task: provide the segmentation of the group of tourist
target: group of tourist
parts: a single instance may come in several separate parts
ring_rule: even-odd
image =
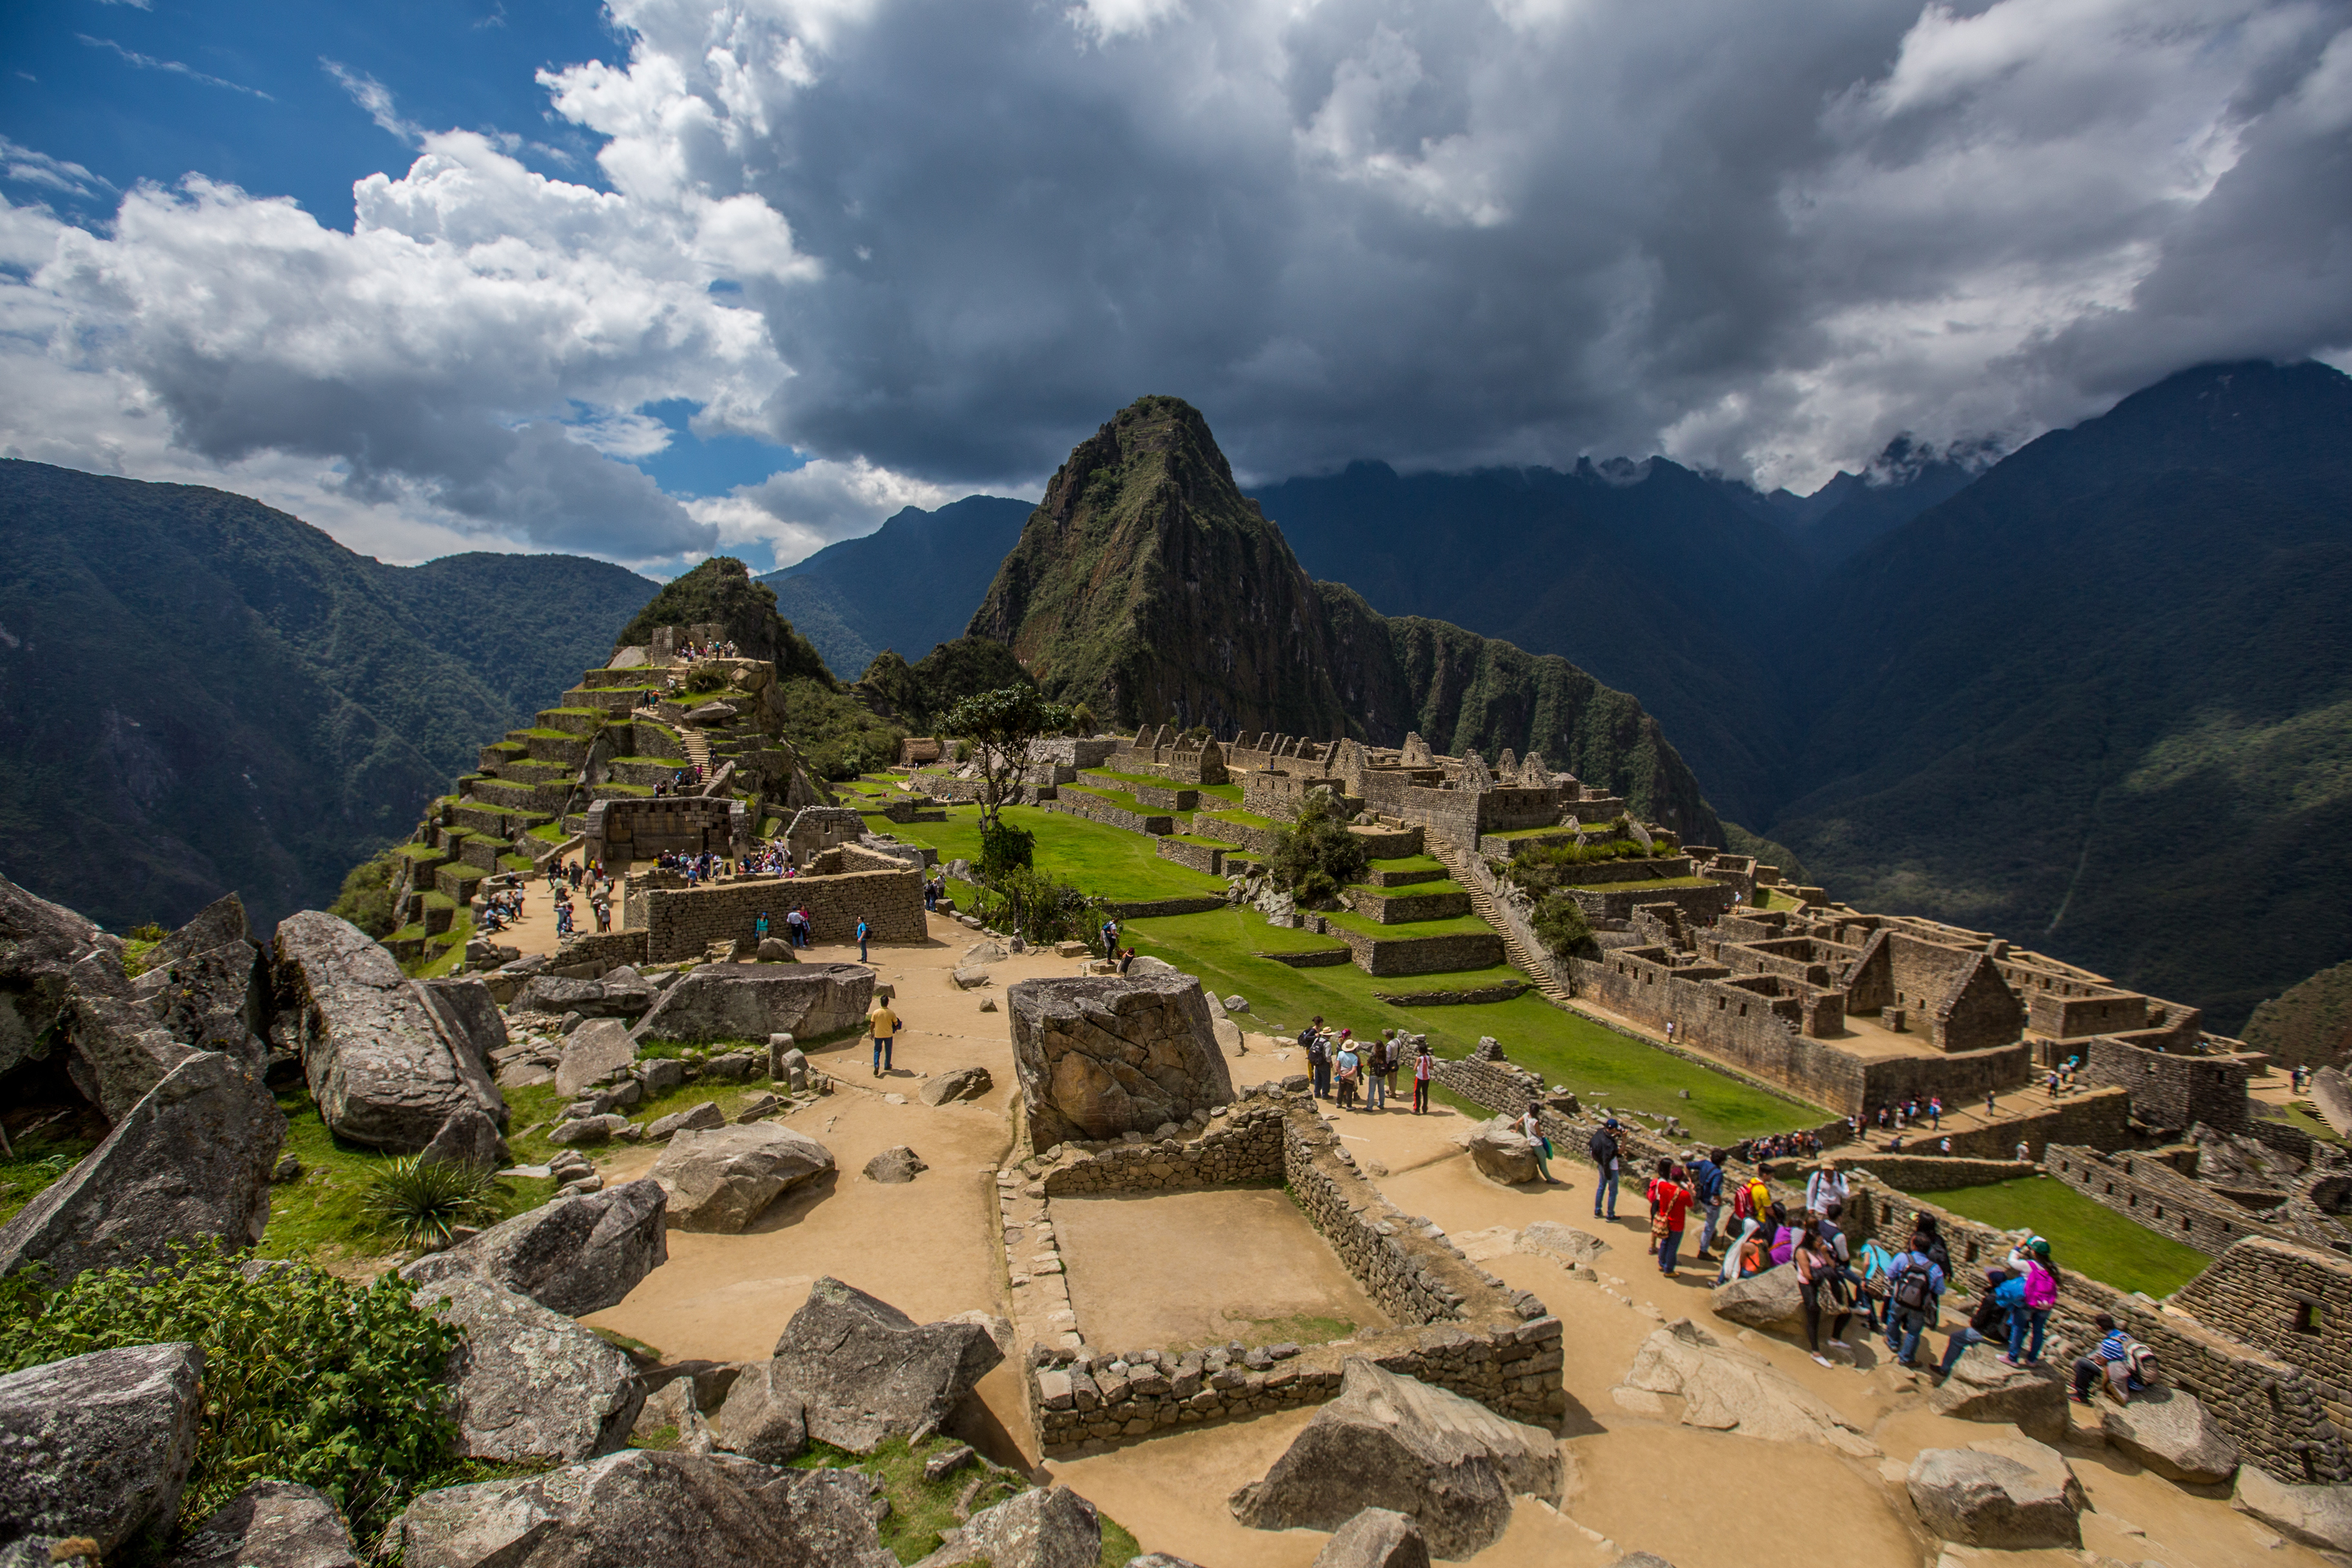
[[[737,645],[730,639],[713,643],[688,643],[677,646],[674,651],[674,659],[681,666],[688,666],[707,659],[718,658],[738,658]]]
[[[1742,1162],[1818,1157],[1825,1145],[1816,1133],[1801,1131],[1743,1141],[1737,1148]]]
[[[652,791],[656,797],[683,796],[690,793],[698,793],[704,778],[704,766],[699,763],[690,763],[674,772],[669,781],[656,781]]]
[[[783,934],[789,946],[797,949],[810,946],[813,939],[814,924],[813,912],[803,904],[795,908],[789,908],[782,918]],[[754,941],[765,941],[772,934],[773,925],[769,910],[761,909],[753,921]],[[861,919],[858,925],[863,931],[865,923]]]
[[[1411,1042],[1397,1029],[1385,1029],[1379,1039],[1357,1043],[1349,1028],[1329,1029],[1319,1014],[1299,1033],[1298,1041],[1306,1052],[1314,1097],[1332,1100],[1340,1110],[1383,1110],[1396,1093],[1410,1047],[1412,1058],[1412,1112],[1425,1114],[1434,1060],[1425,1039]]]
[[[658,869],[684,876],[689,888],[700,885],[730,873],[733,867],[728,858],[715,852],[708,851],[691,854],[666,852],[656,858]]]

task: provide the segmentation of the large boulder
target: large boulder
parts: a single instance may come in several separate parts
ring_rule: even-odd
[[[959,1100],[979,1099],[993,1089],[992,1077],[985,1067],[967,1066],[937,1074],[925,1082],[919,1092],[919,1098],[928,1105],[938,1106]]]
[[[635,1061],[638,1047],[627,1026],[614,1019],[594,1019],[582,1025],[567,1037],[555,1072],[554,1084],[558,1095],[570,1100]]]
[[[69,1076],[79,1089],[113,1120],[123,1115],[194,1051],[173,1037],[124,976],[119,952],[99,950],[78,961],[68,972],[68,994],[56,1024],[57,1034],[70,1048],[67,1062]]]
[[[717,1100],[705,1100],[685,1110],[666,1115],[648,1124],[644,1134],[646,1141],[656,1142],[667,1139],[682,1131],[709,1130],[725,1126],[729,1120]]]
[[[2352,1136],[2352,1079],[2336,1066],[2322,1066],[2313,1076],[2311,1082],[2311,1100],[2323,1119],[2339,1136]]]
[[[954,1407],[1003,1356],[987,1329],[975,1323],[952,1321],[919,1325],[894,1307],[827,1276],[817,1280],[775,1344],[776,1375],[802,1394],[808,1436],[856,1453],[868,1453],[890,1436],[913,1436],[940,1428]]]
[[[1619,1405],[1639,1415],[1664,1415],[1665,1395],[1682,1399],[1681,1424],[1769,1440],[1815,1443],[1857,1458],[1876,1458],[1879,1450],[1832,1405],[1780,1373],[1760,1355],[1719,1341],[1685,1318],[1653,1331],[1645,1340],[1622,1384],[1612,1393]]]
[[[863,1173],[866,1179],[884,1184],[900,1184],[912,1182],[918,1174],[929,1168],[908,1146],[900,1145],[883,1151],[868,1161]]]
[[[2190,1484],[2211,1484],[2228,1481],[2239,1467],[2239,1446],[2197,1397],[2174,1387],[2156,1387],[2134,1396],[2126,1405],[2105,1408],[2100,1421],[2108,1447],[2128,1455],[2149,1469],[2170,1480]]]
[[[446,1489],[417,1496],[394,1527],[404,1568],[898,1568],[897,1559],[878,1542],[868,1479],[837,1470],[778,1470],[729,1455],[700,1456],[633,1449],[541,1474]]]
[[[496,1124],[478,1108],[467,1104],[455,1110],[417,1157],[423,1162],[444,1162],[495,1169],[506,1164],[510,1152]]]
[[[150,954],[148,967],[131,983],[131,992],[167,1037],[194,1050],[228,1052],[259,1068],[266,1065],[268,1048],[262,1037],[268,1023],[268,975],[258,948],[242,934],[243,910],[234,909],[238,934],[232,939],[192,952],[173,952],[174,942],[201,924],[219,928],[204,915]]]
[[[1034,1144],[1038,1149],[1073,1141],[1113,1139],[1129,1131],[1147,1131],[1234,1100],[1234,1088],[1197,979],[1171,972],[1113,977],[1028,980],[1016,983],[1007,992],[1016,1070]]]
[[[646,1276],[667,1260],[666,1194],[657,1181],[644,1178],[593,1193],[561,1197],[509,1219],[450,1248],[424,1257],[402,1270],[402,1278],[417,1286],[462,1276],[478,1279],[525,1296],[553,1312],[575,1318],[618,1305]]]
[[[635,1028],[638,1037],[684,1040],[763,1039],[782,1032],[804,1042],[862,1027],[873,996],[874,970],[863,964],[803,963],[787,966],[754,963],[702,964],[670,986]]]
[[[96,1352],[0,1376],[0,1540],[86,1537],[96,1542],[101,1558],[149,1531],[170,1531],[196,1449],[203,1352],[190,1343],[164,1343]]]
[[[1516,1119],[1500,1115],[1469,1131],[1462,1141],[1480,1173],[1508,1185],[1538,1180],[1539,1172],[1534,1144],[1518,1130]]]
[[[0,1076],[28,1061],[44,1058],[58,1042],[52,1033],[68,1002],[75,964],[96,952],[114,957],[119,976],[121,942],[75,911],[35,896],[5,877],[0,877]]]
[[[421,1152],[459,1106],[471,1104],[498,1122],[505,1117],[504,1100],[471,1048],[446,1028],[419,986],[404,975],[387,950],[348,922],[320,911],[306,910],[281,922],[275,935],[274,992],[279,1026],[300,1054],[310,1094],[329,1129],[348,1142],[404,1154]]]
[[[2300,1543],[2325,1552],[2352,1554],[2352,1486],[2289,1484],[2277,1481],[2252,1464],[2239,1468],[2231,1506]]]
[[[984,1562],[993,1568],[1094,1568],[1102,1556],[1100,1515],[1092,1504],[1076,1493],[1060,1486],[1026,1490],[974,1514],[961,1527],[949,1533],[926,1563],[941,1565]]]
[[[53,1284],[88,1269],[117,1266],[161,1254],[176,1241],[214,1237],[238,1249],[259,1240],[268,1219],[270,1182],[287,1125],[256,1071],[229,1055],[193,1054],[118,1121],[100,1145],[0,1228],[0,1276],[31,1264],[45,1265]]]
[[[1242,1486],[1228,1500],[1235,1518],[1251,1528],[1338,1530],[1367,1508],[1387,1509],[1416,1520],[1433,1555],[1465,1559],[1501,1538],[1509,1522],[1515,1495],[1532,1495],[1557,1504],[1564,1474],[1555,1437],[1542,1428],[1513,1422],[1458,1394],[1383,1370],[1365,1358],[1347,1361],[1339,1396],[1321,1406],[1263,1479]]]
[[[1356,1514],[1331,1537],[1315,1561],[1312,1568],[1430,1568],[1431,1560],[1426,1542],[1415,1519],[1388,1509],[1369,1508]]]
[[[332,1500],[310,1487],[278,1480],[257,1480],[243,1489],[174,1550],[163,1568],[359,1568],[360,1559]]]
[[[519,1462],[572,1462],[611,1451],[626,1442],[644,1394],[627,1355],[568,1318],[551,1311],[528,1298],[478,1279],[454,1275],[424,1286],[411,1299],[422,1310],[446,1301],[445,1317],[465,1330],[465,1341],[450,1356],[451,1403],[458,1428],[457,1453],[465,1458]]]
[[[747,1228],[783,1191],[835,1168],[834,1156],[823,1144],[790,1128],[771,1121],[677,1132],[650,1173],[667,1198],[666,1222],[670,1228],[704,1232],[735,1233]]]
[[[1608,1242],[1591,1234],[1555,1221],[1535,1221],[1517,1233],[1512,1250],[1552,1258],[1567,1265],[1591,1265],[1610,1249]]]
[[[1951,1375],[1929,1394],[1928,1405],[1934,1413],[1965,1420],[2012,1423],[2027,1436],[2046,1443],[2056,1443],[2067,1428],[2067,1388],[2058,1375],[2047,1366],[2010,1366],[1989,1346],[1970,1346],[1954,1366]]]
[[[1939,1539],[1978,1547],[2009,1550],[2081,1546],[2080,1510],[2086,1505],[2084,1491],[2063,1458],[2054,1449],[2029,1438],[1987,1440],[1962,1449],[1927,1449],[1918,1455],[1908,1471],[1906,1487],[1922,1523]]]
[[[526,981],[510,1005],[513,1010],[550,1014],[558,1016],[575,1012],[587,1018],[636,1018],[652,1007],[656,994],[654,987],[634,969],[622,969],[598,980],[575,979],[549,974],[537,975]]]
[[[1716,1316],[1730,1322],[1768,1332],[1801,1334],[1804,1327],[1801,1285],[1793,1267],[1783,1264],[1746,1278],[1734,1279],[1715,1287],[1710,1294],[1710,1309]]]
[[[772,1361],[745,1366],[729,1386],[713,1424],[718,1447],[766,1464],[782,1464],[796,1457],[805,1446],[807,1434],[801,1391],[780,1373],[779,1363]]]
[[[424,994],[453,1037],[471,1047],[477,1060],[488,1070],[496,1054],[506,1049],[509,1042],[503,1014],[487,982],[473,976],[448,976],[422,981]]]

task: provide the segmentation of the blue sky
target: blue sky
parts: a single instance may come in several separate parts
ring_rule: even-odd
[[[386,560],[478,548],[581,551],[664,573],[717,550],[778,563],[972,491],[1033,496],[1076,441],[1139,394],[1176,394],[1202,408],[1245,482],[1381,460],[1405,470],[1649,456],[1806,492],[1907,432],[1921,448],[2012,445],[2199,362],[2352,355],[2352,0],[1860,0],[1784,7],[1741,0],[420,0],[420,4],[56,0],[0,10],[0,455],[256,494]]]

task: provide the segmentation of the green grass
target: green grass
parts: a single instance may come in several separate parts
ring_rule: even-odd
[[[1426,871],[1432,874],[1433,878],[1442,879],[1450,875],[1444,863],[1433,856],[1420,855],[1409,857],[1370,860],[1367,865],[1374,871],[1395,873]]]
[[[2125,1291],[2137,1291],[2159,1300],[2171,1294],[2210,1264],[2209,1256],[2150,1230],[2083,1195],[2046,1175],[1923,1194],[1924,1200],[1969,1218],[2004,1229],[2028,1228],[2051,1240],[2059,1269],[2077,1271]]]
[[[560,844],[570,837],[558,823],[550,822],[527,829],[528,836],[551,844]]]
[[[1253,1005],[1244,1028],[1290,1035],[1314,1014],[1363,1036],[1391,1026],[1427,1034],[1440,1056],[1465,1057],[1483,1035],[1498,1038],[1512,1061],[1591,1100],[1679,1116],[1695,1136],[1722,1142],[1820,1122],[1825,1111],[1741,1080],[1698,1067],[1528,994],[1506,1003],[1399,1007],[1378,1000],[1375,991],[1444,990],[1525,980],[1507,964],[1484,970],[1374,979],[1350,964],[1295,970],[1255,952],[1330,943],[1309,933],[1270,927],[1254,909],[1228,908],[1198,914],[1139,920],[1123,928],[1137,949],[1200,976],[1221,995],[1239,992]]]
[[[1696,876],[1589,883],[1566,882],[1561,886],[1589,892],[1618,892],[1643,889],[1684,889],[1699,888],[1716,885],[1711,879]],[[1801,907],[1794,900],[1785,907]]]
[[[2291,1104],[2276,1108],[2281,1111],[2280,1120],[2310,1134],[2315,1139],[2342,1146],[2352,1143],[2337,1133],[2320,1118],[2299,1104]]]
[[[1065,878],[1082,889],[1115,901],[1222,895],[1226,886],[1222,879],[1189,869],[1157,857],[1155,838],[1076,816],[1024,806],[1007,806],[1003,813],[1006,824],[1037,835],[1034,866],[1039,871]],[[978,807],[971,805],[949,806],[944,821],[891,825],[887,831],[902,840],[936,848],[943,864],[960,858],[977,862],[979,856]]]
[[[1189,834],[1174,834],[1166,837],[1182,844],[1231,850],[1240,850],[1240,847],[1224,840],[1207,838]]]
[[[69,1131],[62,1130],[74,1119],[68,1118],[28,1135],[20,1130],[11,1140],[13,1155],[0,1159],[0,1223],[5,1223],[51,1184],[65,1176],[80,1159],[97,1146],[99,1137],[88,1134],[95,1130]]]
[[[1132,795],[1104,788],[1071,784],[1059,787],[1069,794],[1084,795],[1102,800],[1114,806],[1141,816],[1170,816],[1171,808],[1147,805]]]
[[[428,845],[414,842],[407,842],[394,847],[390,853],[413,859],[433,859],[437,861],[446,858],[446,851]]]
[[[1461,885],[1442,875],[1428,881],[1377,887],[1367,884],[1355,884],[1367,891],[1387,898],[1426,897],[1464,891]]]
[[[382,1257],[399,1250],[398,1237],[376,1225],[364,1211],[370,1180],[396,1157],[341,1142],[328,1130],[307,1092],[298,1088],[279,1094],[277,1100],[289,1123],[284,1150],[302,1162],[304,1176],[271,1188],[269,1220],[256,1253],[262,1258],[298,1259],[324,1265]],[[556,1184],[551,1179],[509,1178],[490,1194],[497,1217],[503,1218],[538,1205],[552,1195]]]
[[[1348,911],[1331,911],[1321,917],[1333,928],[1376,938],[1393,939],[1491,932],[1492,928],[1473,914],[1439,920],[1384,925]]]
[[[535,870],[535,862],[528,857],[511,854],[499,856],[499,865],[506,870],[526,873]]]
[[[923,1466],[932,1456],[956,1445],[956,1440],[943,1436],[929,1438],[919,1447],[911,1447],[904,1437],[892,1437],[866,1458],[820,1443],[812,1443],[789,1466],[799,1469],[838,1468],[856,1470],[877,1479],[889,1506],[878,1528],[883,1545],[904,1564],[918,1562],[938,1548],[943,1536],[959,1524],[955,1504],[982,1470],[970,1465],[933,1482],[924,1479]],[[1141,1551],[1134,1536],[1105,1514],[1100,1517],[1102,1542],[1097,1568],[1120,1568]],[[1010,1472],[992,1476],[970,1501],[972,1513],[1032,1489],[1024,1478]],[[637,1447],[669,1447],[676,1441],[675,1430],[666,1428]]]
[[[1101,788],[1100,781],[1113,781],[1129,784],[1168,789],[1189,789],[1200,791],[1202,786],[1183,784],[1158,775],[1121,773],[1107,769],[1084,770],[1080,775],[1087,786]]]
[[[1221,784],[1202,784],[1195,786],[1182,786],[1196,788],[1204,800],[1213,799],[1223,802],[1238,808],[1244,797],[1242,785],[1230,783]]]
[[[613,765],[627,764],[648,765],[668,769],[674,772],[684,768],[688,764],[684,757],[617,756],[611,760]]]
[[[548,727],[536,726],[513,732],[516,736],[556,741],[579,742],[584,745],[592,737]]]
[[[1213,811],[1204,809],[1195,815],[1195,827],[1203,820],[1220,822],[1255,829],[1278,831],[1286,828],[1290,825],[1238,809],[1220,809]]]

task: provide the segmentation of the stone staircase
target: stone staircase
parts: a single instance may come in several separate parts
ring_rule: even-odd
[[[1533,950],[1517,934],[1514,926],[1472,870],[1468,853],[1456,844],[1433,832],[1423,835],[1427,851],[1444,865],[1450,877],[1468,893],[1473,911],[1501,936],[1510,964],[1523,972],[1547,999],[1564,1007],[1570,1003],[1570,994],[1557,977],[1548,954]]]

